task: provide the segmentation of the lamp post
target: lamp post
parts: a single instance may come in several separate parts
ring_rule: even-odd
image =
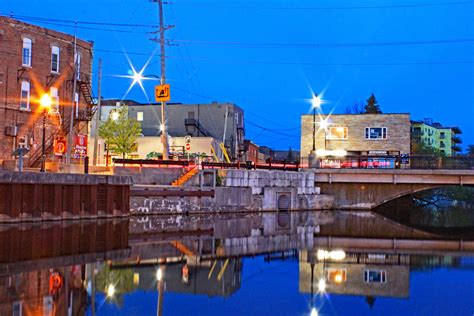
[[[308,160],[309,167],[316,167],[317,162],[316,159],[316,110],[321,108],[322,101],[320,97],[316,94],[314,94],[312,99],[311,100],[313,111],[312,126],[313,124],[312,145],[312,150],[309,155]]]
[[[52,101],[51,102],[51,97],[46,93],[41,97],[40,102],[40,104],[43,109],[43,114],[42,135],[42,160],[40,172],[45,172],[46,152],[46,146],[45,142],[46,132],[46,118],[48,111],[51,107]]]

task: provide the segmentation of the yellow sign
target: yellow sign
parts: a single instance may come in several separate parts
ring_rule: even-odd
[[[159,85],[155,86],[155,100],[158,102],[165,102],[170,100],[170,85],[168,84],[162,84],[164,85]]]

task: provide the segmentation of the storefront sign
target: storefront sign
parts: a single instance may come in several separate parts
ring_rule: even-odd
[[[78,134],[75,139],[74,156],[74,158],[84,158],[86,155],[87,157],[87,135],[82,134]]]

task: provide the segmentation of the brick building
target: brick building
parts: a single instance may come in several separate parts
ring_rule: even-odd
[[[409,114],[384,114],[329,115],[321,117],[317,116],[314,123],[312,115],[302,115],[301,124],[301,157],[302,161],[307,161],[309,155],[312,150],[313,138],[313,126],[316,126],[315,144],[316,155],[320,156],[331,162],[331,156],[349,156],[353,157],[362,156],[388,156],[396,156],[410,153],[410,135],[411,123]]]
[[[44,93],[48,93],[52,99],[51,109],[47,115],[46,149],[48,160],[53,157],[53,144],[55,137],[60,135],[66,138],[68,133],[72,114],[73,114],[74,136],[78,134],[87,134],[87,121],[92,117],[92,90],[90,84],[92,65],[92,43],[79,39],[75,40],[74,36],[33,25],[5,17],[0,17],[0,164],[13,158],[11,154],[17,147],[26,147],[30,149],[28,156],[28,165],[37,167],[41,160],[43,113],[38,101]],[[73,93],[74,77],[76,77],[76,91]],[[77,73],[74,72],[74,60],[76,60]]]

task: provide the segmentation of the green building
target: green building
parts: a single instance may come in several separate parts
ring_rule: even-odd
[[[432,147],[438,150],[447,156],[456,155],[462,151],[460,145],[462,142],[459,136],[462,132],[458,127],[446,127],[437,122],[433,122],[431,118],[426,118],[422,121],[412,121],[411,127],[412,141]]]

